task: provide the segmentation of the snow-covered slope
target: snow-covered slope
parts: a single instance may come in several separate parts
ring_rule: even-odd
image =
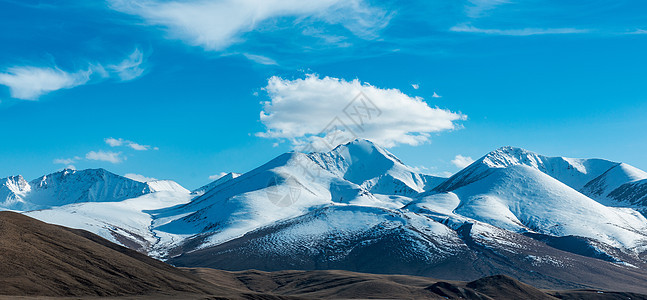
[[[144,253],[152,253],[160,240],[157,234],[150,229],[154,218],[147,211],[187,203],[192,199],[189,191],[162,191],[148,194],[135,198],[114,202],[88,202],[72,204],[42,210],[30,211],[24,214],[46,222],[63,226],[87,230],[111,241]]]
[[[642,180],[634,181],[623,184],[609,193],[605,199],[611,200],[611,205],[618,206],[625,206],[632,207],[644,214],[647,217],[647,178]]]
[[[640,185],[639,181],[647,179],[647,173],[630,165],[622,163],[610,169],[585,185],[582,189],[582,193],[592,198],[597,200],[606,205],[615,206],[623,206],[639,204]],[[619,189],[622,185],[623,189]]]

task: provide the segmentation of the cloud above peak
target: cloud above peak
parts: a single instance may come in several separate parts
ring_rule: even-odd
[[[388,14],[382,10],[371,6],[363,0],[313,0],[309,1],[295,0],[232,0],[210,1],[201,0],[187,1],[131,0],[108,0],[112,9],[125,13],[141,17],[147,25],[158,26],[164,29],[167,33],[169,38],[181,40],[192,46],[198,46],[210,51],[221,51],[234,44],[241,42],[245,33],[257,30],[269,30],[273,26],[266,21],[284,18],[292,18],[293,25],[305,21],[320,21],[330,24],[340,24],[355,35],[365,38],[371,38],[375,36],[375,32],[388,24]]]
[[[120,163],[125,160],[126,160],[126,157],[122,156],[122,152],[117,152],[98,150],[100,151],[91,151],[86,154],[85,158],[89,160],[102,161],[109,162],[115,164]]]
[[[263,103],[263,110],[260,114],[260,120],[268,129],[257,136],[268,138],[287,139],[297,146],[323,138],[328,140],[334,135],[342,138],[342,142],[330,143],[332,147],[349,139],[360,138],[368,139],[386,147],[392,147],[399,144],[418,145],[429,141],[431,133],[456,129],[459,125],[455,122],[466,119],[465,115],[436,107],[432,107],[420,97],[411,97],[396,89],[383,89],[361,82],[357,79],[351,81],[330,77],[321,78],[315,74],[309,74],[305,78],[292,80],[279,78],[275,76],[270,78],[266,87],[270,100]]]

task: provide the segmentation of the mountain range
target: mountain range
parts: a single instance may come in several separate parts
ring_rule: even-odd
[[[385,149],[367,140],[356,140],[327,152],[304,153],[292,152],[283,154],[244,174],[231,173],[197,190],[189,191],[172,181],[139,182],[102,170],[64,170],[28,182],[19,175],[0,180],[0,206],[46,222],[89,231],[114,242],[178,266],[189,267],[210,267],[228,270],[256,269],[270,271],[291,269],[312,270],[334,269],[372,273],[417,275],[454,280],[472,280],[495,274],[506,274],[542,288],[599,288],[647,293],[647,218],[647,173],[629,165],[600,159],[578,159],[543,156],[520,148],[504,147],[489,153],[449,178],[428,175],[408,166]]]

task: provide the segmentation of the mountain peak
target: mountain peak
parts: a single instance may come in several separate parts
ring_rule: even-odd
[[[474,163],[457,173],[435,189],[439,191],[450,191],[461,187],[486,177],[496,169],[506,168],[514,166],[523,166],[530,167],[546,174],[558,180],[576,190],[580,190],[589,182],[604,173],[608,170],[619,165],[619,163],[600,159],[583,159],[560,157],[549,157],[521,148],[509,146],[505,146],[495,150],[482,157]]]
[[[349,152],[353,156],[357,159],[360,159],[364,157],[374,156],[381,156],[386,158],[389,160],[399,164],[404,165],[404,163],[399,159],[384,148],[377,144],[371,141],[366,139],[361,139],[359,138],[352,141],[338,146],[333,149],[328,153],[339,153],[345,150]]]
[[[22,175],[14,175],[16,176],[11,176],[4,178],[0,179],[0,184],[6,184],[10,182],[16,182],[14,183],[22,182],[26,182]]]
[[[479,161],[491,168],[504,168],[513,165],[527,165],[536,168],[540,168],[544,157],[535,153],[522,148],[509,146],[505,146],[493,151],[482,157]]]
[[[393,193],[410,195],[422,192],[426,186],[425,179],[413,169],[405,165],[402,161],[385,149],[371,141],[364,139],[356,139],[350,142],[340,145],[328,152],[311,153],[307,156],[324,169],[343,179],[362,187],[369,191],[380,194],[387,193]]]

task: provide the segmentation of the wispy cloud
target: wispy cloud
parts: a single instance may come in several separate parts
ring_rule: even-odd
[[[467,15],[472,18],[476,18],[484,16],[487,12],[501,5],[511,3],[507,0],[468,0],[468,4],[465,7]]]
[[[243,54],[246,58],[260,64],[267,65],[278,65],[278,63],[274,60],[268,57],[264,56],[251,54],[246,53],[244,54]]]
[[[269,30],[270,26],[266,26],[266,21],[289,17],[293,20],[292,25],[303,22],[319,21],[330,24],[340,24],[355,35],[364,38],[374,38],[377,32],[389,23],[390,16],[386,11],[372,6],[363,0],[313,0],[309,1],[295,0],[251,0],[243,1],[233,0],[211,1],[200,0],[188,1],[134,0],[108,0],[112,9],[141,17],[147,25],[159,26],[165,29],[169,38],[181,40],[190,45],[201,47],[209,51],[222,51],[230,46],[244,41],[244,34],[258,29]]]
[[[112,65],[108,65],[107,70],[103,67],[101,63],[89,63],[87,68],[75,71],[65,71],[58,67],[18,66],[7,68],[5,72],[0,73],[0,85],[8,86],[12,98],[24,100],[35,100],[44,95],[59,90],[72,88],[86,84],[92,80],[94,74],[98,74],[101,79],[113,77],[117,77],[122,81],[132,80],[142,75],[145,70],[142,65],[144,61],[143,54],[139,49],[134,49],[136,50],[120,63]]]
[[[91,70],[83,70],[70,73],[57,68],[25,66],[20,67],[12,67],[8,69],[4,73],[0,73],[0,84],[9,87],[12,98],[27,100],[36,100],[41,96],[48,93],[59,90],[72,88],[86,83],[90,80]]]
[[[138,151],[157,150],[160,148],[141,144],[131,141],[120,138],[114,138],[111,137],[104,139],[105,143],[110,146],[113,147],[118,147],[125,146]]]
[[[636,30],[628,32],[626,33],[629,34],[639,34],[637,35],[647,34],[647,30],[643,29],[636,29]]]
[[[110,65],[107,68],[113,72],[123,81],[129,81],[137,78],[143,75],[145,68],[141,67],[144,62],[144,57],[143,52],[136,48],[128,57],[118,64]]]
[[[462,169],[468,166],[474,162],[474,161],[475,160],[468,156],[464,156],[459,154],[460,155],[456,155],[455,157],[451,162],[452,164],[461,169]]]
[[[126,157],[122,156],[122,152],[116,152],[99,150],[97,151],[92,151],[88,152],[85,156],[85,158],[89,160],[102,161],[109,162],[115,164],[120,163],[125,160],[126,160]]]
[[[422,98],[409,96],[396,89],[383,89],[356,80],[350,81],[329,77],[322,78],[314,74],[309,74],[303,79],[290,80],[271,76],[265,89],[272,100],[265,102],[260,117],[261,122],[267,127],[267,131],[256,134],[261,137],[287,139],[298,145],[318,136],[322,131],[327,130],[333,125],[345,135],[372,140],[386,147],[390,147],[400,144],[416,145],[429,141],[430,133],[456,129],[456,121],[467,119],[465,115],[430,106]],[[348,126],[354,126],[354,130]]]
[[[492,35],[511,36],[527,36],[538,35],[561,34],[570,34],[587,33],[590,31],[585,29],[567,28],[535,28],[513,29],[488,29],[478,28],[470,25],[462,24],[450,28],[450,31],[457,32],[471,33]]]

